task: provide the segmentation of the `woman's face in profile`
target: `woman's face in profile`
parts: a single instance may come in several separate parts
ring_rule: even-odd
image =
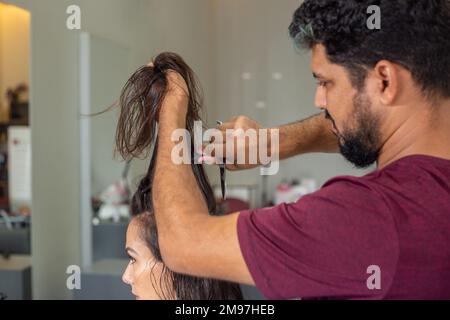
[[[144,240],[141,239],[139,231],[140,227],[136,219],[133,219],[128,226],[126,237],[126,250],[130,260],[124,273],[122,279],[125,283],[131,286],[132,293],[136,298],[138,300],[159,300],[161,299],[158,293],[161,293],[161,288],[156,287],[159,285],[162,272],[162,263],[157,263],[154,258],[150,250]]]

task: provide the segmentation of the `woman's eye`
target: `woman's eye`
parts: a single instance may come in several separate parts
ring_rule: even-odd
[[[136,259],[132,258],[134,257],[129,256],[129,264],[134,264],[136,261]]]
[[[329,83],[326,81],[319,81],[318,84],[320,87],[327,87],[325,86]]]

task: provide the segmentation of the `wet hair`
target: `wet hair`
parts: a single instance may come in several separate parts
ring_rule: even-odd
[[[197,80],[194,73],[181,57],[173,53],[162,53],[155,58],[152,66],[143,66],[134,73],[123,88],[120,99],[120,112],[116,134],[116,150],[126,161],[135,158],[147,158],[150,154],[150,163],[147,173],[140,181],[131,201],[131,213],[137,221],[140,228],[140,238],[146,243],[157,262],[163,262],[158,241],[158,232],[153,208],[152,193],[152,186],[155,170],[157,147],[157,125],[159,112],[166,93],[167,85],[166,72],[172,70],[179,73],[185,79],[189,93],[189,102],[186,123],[186,127],[193,137],[194,121],[201,120],[200,114],[203,102]],[[220,300],[243,299],[239,285],[225,281],[196,277],[173,272],[163,264],[163,268],[160,283],[154,283],[154,276],[150,281],[162,299],[199,300]],[[203,166],[192,161],[192,170],[210,213],[215,215],[216,205],[214,194],[204,170]],[[190,154],[195,154],[193,149]]]
[[[304,48],[311,48],[317,44],[321,44],[325,46],[328,58],[331,62],[344,66],[349,73],[353,86],[360,90],[363,88],[368,71],[376,65],[379,61],[384,59],[400,65],[410,71],[413,78],[428,98],[450,98],[450,0],[305,0],[295,13],[289,31],[297,46]],[[376,5],[380,8],[381,24],[380,29],[369,29],[367,23],[370,16],[367,12],[370,5]]]

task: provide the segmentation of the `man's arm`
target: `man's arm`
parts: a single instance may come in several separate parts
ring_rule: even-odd
[[[335,153],[339,151],[338,141],[336,137],[332,132],[330,126],[330,122],[325,117],[324,113],[321,113],[291,124],[288,124],[274,129],[279,129],[280,149],[280,159],[283,160],[297,155],[309,153]]]
[[[169,89],[160,112],[157,155],[155,173],[153,184],[153,199],[158,232],[159,243],[163,259],[169,268],[177,272],[198,276],[216,278],[253,285],[254,281],[244,260],[239,243],[237,231],[237,222],[239,213],[218,217],[210,216],[199,187],[189,164],[175,165],[171,158],[171,154],[176,143],[171,141],[171,137],[173,130],[185,128],[188,100],[186,96],[182,94],[173,93],[174,89]],[[326,121],[320,115],[298,123],[282,127],[280,131],[280,142],[282,146],[282,157],[285,158],[296,154],[310,152],[333,152],[333,141],[327,135],[329,128]],[[171,73],[168,78],[175,78],[177,82],[184,83],[183,79],[175,73]],[[173,79],[168,82],[173,83]]]
[[[270,130],[278,130],[279,134],[279,159],[281,160],[308,153],[336,153],[339,151],[338,140],[331,130],[330,121],[326,119],[323,112],[300,121],[274,128],[268,129],[267,150],[271,150]],[[217,128],[222,131],[224,143],[220,145],[216,144],[215,149],[222,148],[224,156],[226,153],[226,131],[231,129],[234,130],[241,129],[245,131],[249,129],[257,130],[262,129],[261,125],[255,121],[245,116],[239,116],[231,119]],[[239,170],[253,168],[258,165],[244,164],[227,164],[228,170]],[[245,146],[246,159],[249,159],[250,150],[255,149],[260,147],[260,140],[257,145],[251,145],[252,141],[246,141]],[[239,144],[234,139],[234,159],[236,159],[238,152],[237,148]],[[211,163],[216,160],[206,156],[204,159]],[[270,152],[273,157],[274,155]]]
[[[153,199],[158,232],[159,243],[164,262],[171,269],[177,272],[198,276],[216,278],[247,284],[254,284],[241,252],[237,234],[237,223],[238,213],[220,217],[210,216],[190,164],[175,165],[171,158],[171,153],[175,143],[171,141],[172,132],[177,129],[185,127],[187,107],[187,97],[180,94],[174,94],[169,90],[160,112],[159,121],[158,146],[154,181],[153,186]],[[171,73],[171,77],[175,77],[179,82],[184,82],[177,74]]]

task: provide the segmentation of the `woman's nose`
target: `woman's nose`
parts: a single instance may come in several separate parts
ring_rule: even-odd
[[[132,271],[130,267],[130,265],[128,265],[123,274],[122,279],[122,280],[125,284],[132,285],[133,281]]]

